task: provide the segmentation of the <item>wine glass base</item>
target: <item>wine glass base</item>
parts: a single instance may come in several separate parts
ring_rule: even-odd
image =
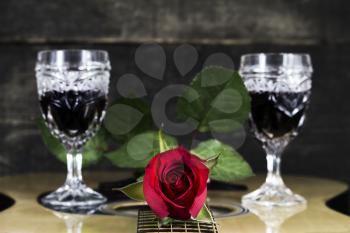
[[[66,210],[73,209],[78,211],[81,210],[92,209],[106,202],[108,200],[104,196],[90,188],[82,183],[73,187],[69,185],[64,185],[53,192],[45,196],[41,200],[42,204],[48,207],[52,208],[56,210]]]
[[[264,184],[258,189],[242,197],[242,203],[244,206],[253,205],[258,205],[270,207],[283,207],[288,206],[305,205],[306,201],[302,196],[293,193],[290,189],[283,185],[276,186],[274,185]]]

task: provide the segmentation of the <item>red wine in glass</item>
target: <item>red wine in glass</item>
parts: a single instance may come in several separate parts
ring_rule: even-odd
[[[40,104],[44,118],[49,126],[53,128],[53,132],[58,132],[62,133],[67,137],[76,137],[90,131],[95,131],[98,126],[102,121],[106,105],[107,100],[105,95],[97,91],[73,91],[72,90],[63,92],[53,91],[49,91],[40,96]]]
[[[302,92],[250,92],[251,100],[251,114],[250,123],[252,126],[254,132],[258,138],[261,141],[283,137],[291,137],[296,136],[298,130],[303,124],[305,117],[305,112],[308,105],[310,93],[309,91],[304,91]]]

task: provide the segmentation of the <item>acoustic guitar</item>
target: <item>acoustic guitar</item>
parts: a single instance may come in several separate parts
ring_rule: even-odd
[[[319,178],[284,176],[286,183],[294,191],[306,197],[309,204],[305,207],[292,208],[262,209],[250,208],[250,212],[239,204],[241,196],[257,188],[263,182],[264,176],[256,176],[240,182],[241,187],[247,187],[247,189],[227,190],[217,190],[209,191],[209,204],[214,213],[215,224],[191,222],[175,222],[165,227],[155,224],[153,215],[144,204],[117,198],[105,205],[100,207],[96,212],[88,215],[64,213],[50,210],[38,203],[39,196],[59,186],[64,180],[64,174],[47,174],[43,173],[0,177],[0,192],[2,196],[0,206],[7,206],[14,199],[14,204],[0,212],[0,233],[74,233],[129,233],[164,232],[239,233],[258,233],[269,232],[274,233],[278,232],[285,233],[350,233],[350,217],[327,206],[326,202],[347,191],[348,186],[340,182]],[[85,174],[85,181],[93,187],[103,184],[107,184],[112,181],[125,179],[131,175],[126,172],[107,173],[91,173]],[[345,208],[345,202],[337,204]],[[333,206],[338,201],[330,201]],[[115,193],[116,197],[121,194]]]

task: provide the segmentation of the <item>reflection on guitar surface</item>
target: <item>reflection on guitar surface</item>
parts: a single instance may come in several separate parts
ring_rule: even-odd
[[[244,206],[250,210],[250,211],[259,217],[261,221],[263,221],[266,226],[266,233],[279,233],[280,231],[281,225],[289,218],[303,211],[307,208],[306,204],[302,205],[298,205],[286,207],[272,207],[255,205],[251,204],[248,204]]]

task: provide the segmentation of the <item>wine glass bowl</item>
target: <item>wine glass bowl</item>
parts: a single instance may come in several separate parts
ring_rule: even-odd
[[[299,130],[303,124],[305,119],[305,113],[309,102],[311,90],[311,79],[312,69],[310,56],[306,54],[291,54],[287,53],[275,54],[248,54],[241,57],[240,73],[249,92],[251,97],[251,102],[250,127],[258,141],[260,141],[267,155],[267,164],[268,172],[266,181],[258,190],[246,195],[242,199],[243,203],[252,203],[270,206],[290,206],[307,202],[299,195],[295,194],[288,188],[285,185],[280,174],[280,169],[281,155],[283,151],[292,139],[297,136]]]
[[[96,133],[100,126],[105,115],[105,111],[107,104],[107,100],[110,71],[110,65],[107,52],[99,50],[48,50],[39,52],[36,67],[36,76],[39,99],[43,119],[53,135],[61,141],[67,152],[67,167],[68,171],[66,180],[63,186],[43,198],[41,203],[54,207],[76,207],[87,208],[92,205],[97,205],[105,202],[106,198],[85,185],[82,179],[81,171],[82,161],[82,149],[85,143]]]

